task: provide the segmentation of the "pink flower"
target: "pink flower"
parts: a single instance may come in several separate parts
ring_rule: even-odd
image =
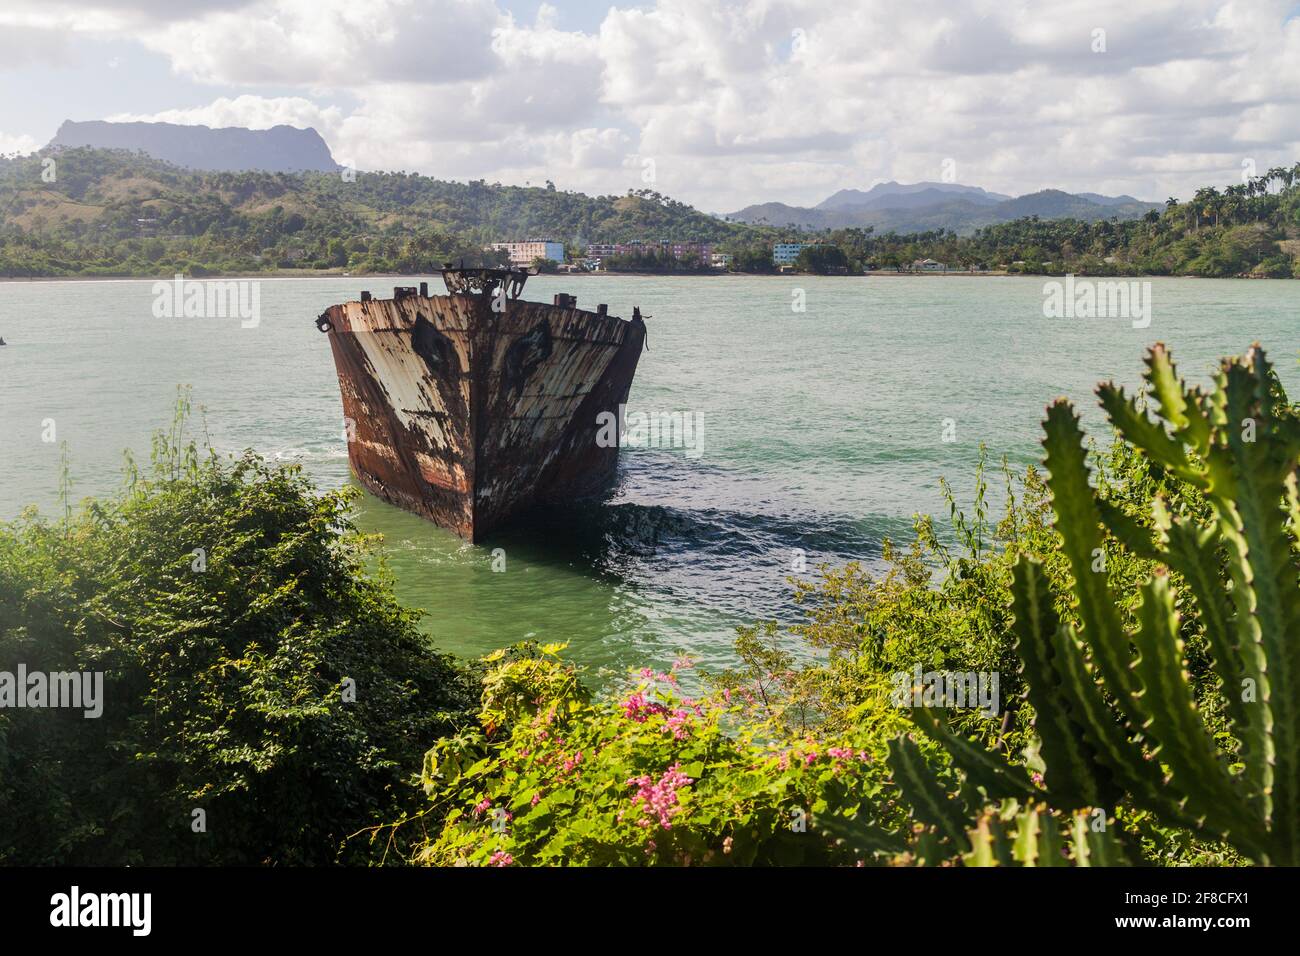
[[[491,797],[484,797],[483,800],[474,806],[473,811],[476,815],[480,815],[487,811],[491,806]]]
[[[563,766],[563,771],[567,773],[571,771],[581,763],[582,759],[582,752],[578,751],[572,759],[565,759]]]
[[[496,851],[491,856],[489,860],[489,865],[499,867],[509,866],[514,862],[511,854],[503,851]]]
[[[686,738],[689,734],[691,713],[685,710],[677,709],[666,721],[666,728],[672,732],[674,739],[679,740]]]
[[[530,801],[530,805],[535,807],[539,803],[541,799],[540,793],[534,793]]]
[[[681,810],[677,790],[694,782],[680,770],[680,763],[674,763],[661,776],[657,783],[648,775],[628,779],[625,784],[638,787],[638,792],[633,796],[632,803],[634,807],[641,805],[642,816],[637,826],[647,827],[657,820],[662,829],[671,830],[671,820]]]
[[[621,704],[625,717],[639,723],[643,723],[652,715],[668,713],[668,708],[661,703],[648,701],[643,692],[637,691]]]

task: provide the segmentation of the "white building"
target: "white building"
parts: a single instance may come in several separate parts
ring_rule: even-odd
[[[537,259],[549,260],[559,263],[565,262],[565,251],[563,243],[549,239],[529,239],[521,241],[493,243],[493,250],[507,250],[512,267],[528,267]]]

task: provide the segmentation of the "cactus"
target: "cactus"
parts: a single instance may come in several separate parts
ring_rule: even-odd
[[[957,763],[966,770],[966,784],[955,794],[947,791],[913,739],[905,735],[891,741],[889,760],[894,779],[917,822],[917,830],[906,854],[894,853],[894,861],[928,864],[960,862],[968,866],[1112,866],[1129,864],[1130,850],[1115,836],[1114,819],[1101,810],[1083,806],[1067,811],[1049,809],[1023,769],[991,755],[975,756],[975,747],[950,734],[935,711],[924,709],[920,718],[929,734],[963,751]],[[1001,796],[998,807],[987,806],[988,800]],[[877,855],[886,847],[876,844]]]
[[[952,733],[937,712],[916,713],[917,726],[945,746],[967,781],[989,800],[1015,798],[1029,802],[1010,835],[1005,818],[986,810],[977,819],[967,863],[1043,856],[1038,801],[1074,816],[1074,859],[1113,860],[1118,844],[1077,830],[1081,810],[1114,806],[1126,796],[1134,806],[1207,839],[1222,840],[1259,864],[1300,865],[1300,488],[1300,418],[1288,407],[1262,350],[1256,345],[1241,359],[1224,360],[1211,391],[1185,387],[1163,345],[1148,353],[1144,378],[1158,418],[1112,383],[1097,388],[1101,404],[1123,440],[1205,498],[1209,519],[1173,513],[1159,497],[1152,501],[1152,530],[1100,497],[1090,483],[1083,435],[1074,409],[1063,399],[1048,407],[1043,445],[1056,524],[1072,580],[1071,615],[1058,614],[1042,563],[1022,554],[1013,565],[1013,627],[1044,768],[1041,788],[1028,782],[1022,768]],[[1194,607],[1208,645],[1226,718],[1240,747],[1229,762],[1199,714],[1183,653],[1174,582],[1178,581],[1178,606]],[[1158,565],[1143,587],[1134,627],[1127,628],[1095,556],[1104,554],[1107,531],[1123,548]],[[891,763],[907,797],[923,793],[914,810],[951,842],[959,801],[938,802],[933,779],[924,794],[917,749],[898,740]]]

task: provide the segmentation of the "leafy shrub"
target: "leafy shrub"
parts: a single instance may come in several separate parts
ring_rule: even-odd
[[[681,691],[680,666],[668,672],[642,671],[623,696],[591,702],[571,669],[555,656],[561,648],[522,645],[493,655],[480,731],[442,740],[426,756],[424,778],[432,809],[446,820],[415,856],[419,863],[442,865],[744,865],[852,863],[855,850],[813,830],[809,822],[817,816],[847,817],[886,848],[901,849],[902,841],[889,836],[906,822],[902,811],[884,798],[886,728],[898,728],[901,716],[888,710],[862,716],[860,733],[829,743],[811,738],[777,743],[756,740],[752,729],[735,723],[738,712],[726,693],[694,699]]]
[[[317,494],[296,469],[273,469],[251,455],[227,464],[180,445],[179,426],[156,444],[152,477],[134,479],[117,499],[91,503],[77,516],[55,524],[32,514],[0,531],[0,671],[103,672],[105,706],[98,720],[66,709],[0,709],[0,861],[13,864],[305,864],[334,862],[347,835],[392,817],[420,796],[413,780],[424,741],[455,730],[472,710],[472,681],[453,661],[432,652],[415,627],[416,615],[397,606],[386,583],[364,573],[365,548],[349,524],[350,493]],[[369,851],[364,841],[352,841],[340,859],[362,861]],[[195,809],[206,814],[206,832],[196,832]]]

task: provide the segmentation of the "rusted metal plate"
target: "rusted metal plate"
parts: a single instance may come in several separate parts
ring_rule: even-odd
[[[369,299],[332,306],[317,321],[328,332],[350,430],[349,458],[358,480],[379,497],[429,519],[473,542],[539,502],[571,500],[597,493],[613,481],[619,447],[597,445],[600,412],[616,412],[626,400],[644,343],[646,329],[638,314],[630,321],[571,307],[526,302],[493,293],[508,281],[453,295],[423,296],[405,290],[395,299]]]

